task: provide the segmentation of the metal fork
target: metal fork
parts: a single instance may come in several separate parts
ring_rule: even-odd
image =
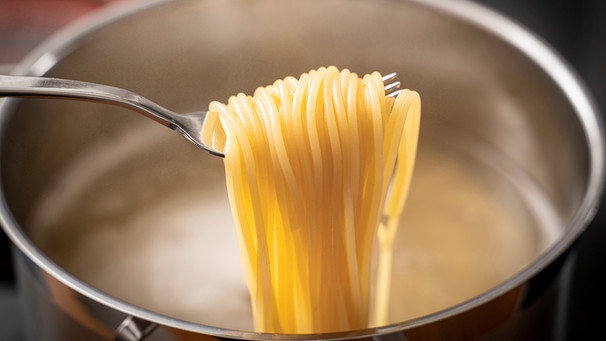
[[[224,157],[224,154],[207,146],[202,142],[200,134],[207,112],[205,111],[180,114],[167,109],[142,96],[127,90],[116,87],[81,81],[43,77],[0,75],[0,97],[21,97],[52,98],[82,100],[110,104],[126,108],[142,114],[147,117],[175,131],[192,143],[196,146],[213,155]],[[396,73],[390,73],[382,78],[385,85],[385,91],[386,95],[395,97],[399,92],[400,83],[397,79]]]

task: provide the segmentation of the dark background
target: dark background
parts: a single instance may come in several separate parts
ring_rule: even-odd
[[[603,113],[606,109],[606,0],[475,0],[509,17],[534,32],[557,51],[578,73],[585,82]],[[602,339],[602,324],[606,323],[606,262],[606,209],[601,209],[587,231],[578,241],[571,300],[568,308],[568,327],[561,330],[563,334],[556,336],[558,340],[587,340]],[[115,0],[0,0],[0,73],[5,73],[37,44],[62,26]],[[4,234],[0,232],[0,339],[9,341],[22,339],[19,321],[17,300],[13,285],[14,278],[10,259],[9,242]]]

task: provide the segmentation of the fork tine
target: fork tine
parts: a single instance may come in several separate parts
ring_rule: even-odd
[[[399,90],[401,83],[398,81],[388,84],[385,85],[385,94],[389,96],[395,96],[394,94],[395,92],[399,92]]]
[[[382,80],[384,84],[385,94],[387,96],[396,97],[401,91],[399,89],[401,85],[400,81],[397,80],[397,73],[394,72],[386,75],[382,77]]]
[[[390,94],[386,94],[386,96],[393,97],[395,98],[396,97],[403,91],[402,89],[398,89],[394,91],[389,93]]]
[[[398,73],[394,72],[383,76],[382,79],[384,83],[390,82],[390,81],[398,79],[397,78],[397,74]]]

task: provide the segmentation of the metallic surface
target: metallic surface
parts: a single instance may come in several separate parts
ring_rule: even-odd
[[[127,90],[105,85],[75,80],[45,77],[0,75],[0,97],[49,98],[84,100],[105,104],[120,106],[138,112],[175,131],[199,148],[213,155],[223,157],[223,154],[205,145],[201,139],[201,131],[208,112],[195,112],[180,114],[171,111],[157,104],[146,98]],[[398,77],[394,72],[383,77],[385,83],[385,93],[389,96],[397,96],[400,82],[394,80]]]
[[[192,143],[203,150],[217,156],[223,156],[222,154],[206,146],[201,140],[200,134],[207,112],[197,112],[182,114],[175,113],[139,95],[127,90],[95,83],[45,77],[22,76],[0,75],[0,97],[22,97],[53,98],[77,100],[86,100],[95,102],[120,106],[138,112],[175,131]]]
[[[295,2],[281,34],[268,41],[262,22],[272,22],[276,2],[231,1],[223,5],[213,1],[165,2],[146,4],[144,9],[114,8],[92,22],[60,33],[25,60],[16,73],[75,78],[128,88],[184,110],[237,91],[248,91],[273,79],[328,63],[341,65],[364,72],[377,67],[410,77],[403,82],[413,84],[424,96],[425,128],[429,133],[456,130],[488,144],[511,160],[548,192],[566,228],[561,237],[530,266],[487,293],[446,310],[414,320],[378,328],[330,335],[286,336],[235,331],[193,324],[145,311],[89,287],[53,263],[30,240],[20,226],[26,221],[29,206],[64,162],[86,149],[86,145],[118,126],[137,121],[133,118],[93,107],[10,101],[2,102],[2,179],[3,183],[2,224],[14,243],[21,290],[30,321],[38,332],[29,338],[66,339],[112,339],[116,327],[129,315],[160,324],[149,340],[206,338],[203,334],[229,338],[262,339],[344,339],[403,331],[408,340],[509,340],[541,340],[557,318],[555,303],[559,298],[576,240],[596,212],[604,174],[603,136],[596,109],[572,71],[548,48],[530,34],[496,14],[464,1],[353,1],[348,14],[358,20],[325,20],[340,11],[341,1],[323,2],[322,13],[313,10],[316,2]],[[252,24],[242,30],[229,31],[229,20]],[[56,123],[67,122],[79,128],[59,132]],[[38,119],[41,127],[25,130],[27,120]],[[390,29],[375,25],[379,17]],[[203,42],[191,41],[193,31]]]

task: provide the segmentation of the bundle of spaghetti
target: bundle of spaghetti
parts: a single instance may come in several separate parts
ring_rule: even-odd
[[[256,89],[253,96],[241,94],[230,97],[227,104],[212,101],[202,134],[204,143],[225,154],[225,167],[229,199],[237,229],[248,288],[250,292],[256,331],[277,333],[323,333],[367,328],[370,322],[371,300],[371,259],[378,235],[382,245],[389,245],[404,202],[414,163],[420,114],[420,99],[416,92],[404,89],[394,98],[386,96],[380,73],[374,73],[360,77],[346,69],[340,71],[332,66],[303,73],[299,79],[288,77],[269,86]],[[377,283],[385,288],[385,278]],[[386,310],[384,302],[375,306]],[[389,270],[378,276],[389,277]],[[394,186],[389,186],[393,176]]]

